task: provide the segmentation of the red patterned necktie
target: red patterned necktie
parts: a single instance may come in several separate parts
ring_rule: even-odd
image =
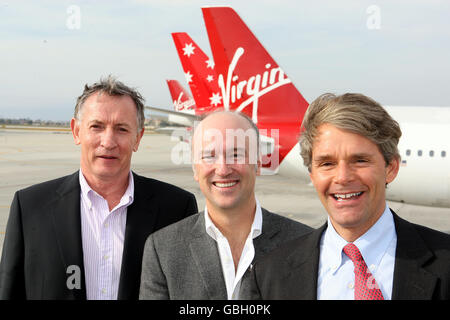
[[[348,243],[343,249],[344,253],[351,259],[354,264],[355,281],[354,292],[354,296],[355,300],[385,300],[380,289],[374,278],[368,269],[366,264],[358,248],[352,243]]]

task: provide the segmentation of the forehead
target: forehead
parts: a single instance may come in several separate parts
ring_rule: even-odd
[[[375,154],[377,153],[381,155],[378,146],[372,141],[366,137],[357,133],[351,131],[338,128],[330,124],[322,124],[317,129],[317,134],[314,140],[312,151],[314,156],[321,155],[328,155],[332,156],[336,155],[347,154],[351,155],[360,153]]]
[[[114,119],[122,121],[135,121],[137,116],[137,112],[135,104],[131,97],[124,95],[112,95],[102,92],[96,92],[87,98],[83,105],[81,113],[83,118],[87,118],[90,120],[95,120],[104,121]]]
[[[256,143],[256,133],[249,122],[244,118],[238,115],[230,113],[218,113],[209,116],[202,121],[195,130],[194,139],[195,144],[202,142],[201,144],[216,142],[220,140],[223,142],[230,142],[241,139],[249,137],[254,137]]]

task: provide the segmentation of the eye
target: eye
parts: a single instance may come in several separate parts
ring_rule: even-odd
[[[103,127],[99,124],[92,124],[90,127],[91,129],[98,130],[102,128]]]
[[[355,162],[359,164],[363,164],[369,162],[367,159],[361,158],[357,158]]]

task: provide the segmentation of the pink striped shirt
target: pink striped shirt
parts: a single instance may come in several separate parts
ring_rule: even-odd
[[[86,285],[86,294],[88,300],[112,300],[117,299],[122,259],[127,213],[127,207],[132,204],[134,195],[134,182],[132,174],[130,170],[128,186],[118,205],[110,211],[106,200],[91,188],[88,184],[80,169],[79,179],[81,190],[80,198],[82,239],[84,266]]]

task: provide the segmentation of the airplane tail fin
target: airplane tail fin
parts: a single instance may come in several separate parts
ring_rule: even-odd
[[[176,111],[187,113],[195,114],[196,106],[194,99],[190,95],[186,89],[176,80],[166,80],[168,85],[169,89],[173,102],[174,107]]]
[[[219,89],[217,83],[217,77],[214,68],[215,67],[213,59],[209,58],[191,38],[187,33],[181,32],[171,34],[178,53],[184,72],[197,106],[196,113],[199,114],[211,111],[222,106],[222,103],[220,99]]]
[[[218,77],[218,84],[225,109],[237,110],[247,114],[258,126],[262,134],[274,139],[275,152],[279,154],[278,162],[281,162],[287,154],[296,144],[300,133],[301,122],[308,106],[307,102],[291,81],[250,30],[235,11],[229,7],[207,7],[202,9],[205,22]],[[265,166],[278,166],[278,164],[266,163]]]

